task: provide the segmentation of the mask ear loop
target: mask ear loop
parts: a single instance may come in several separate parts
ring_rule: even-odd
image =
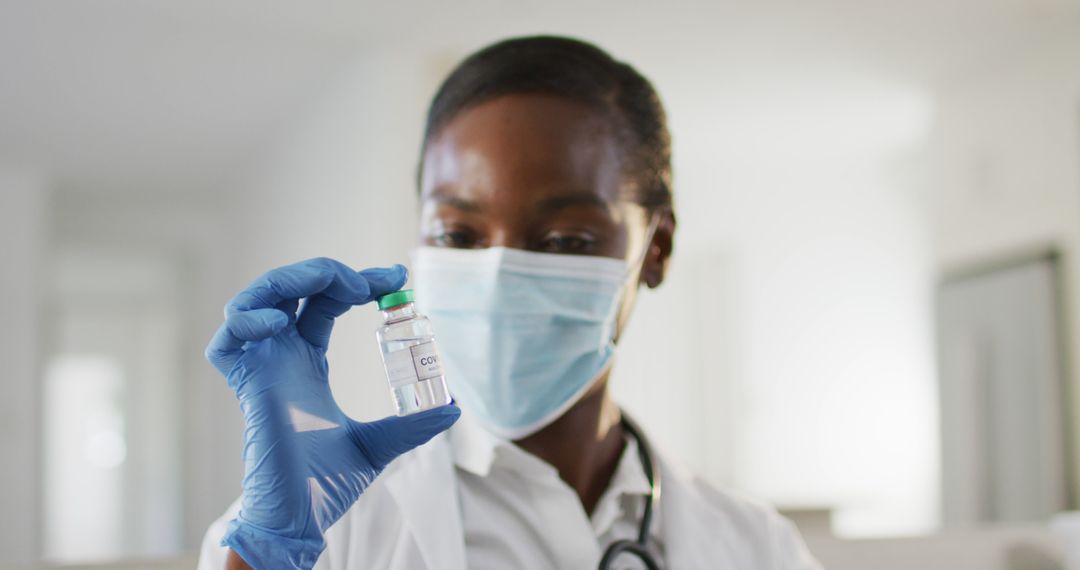
[[[630,280],[636,272],[640,281],[640,273],[644,269],[643,265],[652,244],[653,239],[658,228],[660,217],[659,212],[655,211],[651,214],[644,242],[634,262],[628,266],[625,282]]]
[[[640,276],[643,269],[643,263],[651,246],[660,218],[659,213],[654,211],[651,215],[644,243],[634,262],[628,265],[623,281],[620,297],[619,305],[625,297],[627,288],[637,284],[631,284],[631,279],[636,276],[638,281],[640,281]],[[617,325],[612,322],[610,338],[614,343],[619,335],[617,329]]]

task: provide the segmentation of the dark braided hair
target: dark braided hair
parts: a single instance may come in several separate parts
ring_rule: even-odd
[[[591,106],[608,117],[618,138],[624,162],[624,176],[636,182],[631,199],[651,210],[671,206],[671,146],[664,108],[651,83],[628,64],[618,61],[594,45],[575,39],[550,36],[532,36],[501,41],[472,54],[459,64],[442,83],[429,108],[424,136],[424,149],[433,136],[461,112],[486,101],[508,94],[547,94],[565,97]]]

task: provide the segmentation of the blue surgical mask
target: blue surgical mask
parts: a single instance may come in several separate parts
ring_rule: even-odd
[[[636,266],[615,258],[544,253],[499,247],[471,250],[421,246],[414,252],[412,269],[418,308],[432,320],[443,359],[446,378],[452,394],[462,407],[495,435],[507,439],[519,439],[544,428],[577,402],[609,366],[615,351],[614,339],[617,317],[625,286],[636,276]]]

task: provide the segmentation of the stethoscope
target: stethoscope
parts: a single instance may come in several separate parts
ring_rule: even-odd
[[[601,559],[599,566],[599,570],[609,570],[617,557],[625,553],[634,555],[645,564],[649,570],[660,570],[660,565],[649,552],[647,547],[654,505],[658,505],[661,491],[661,481],[660,470],[652,463],[652,454],[648,442],[637,425],[623,413],[621,420],[622,428],[636,440],[641,463],[649,484],[649,491],[640,523],[638,536],[636,540],[618,540],[608,546]]]

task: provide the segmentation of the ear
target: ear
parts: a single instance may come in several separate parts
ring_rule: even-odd
[[[659,220],[645,256],[640,280],[650,288],[656,288],[664,281],[668,265],[673,249],[673,238],[676,227],[676,219],[672,210],[666,208],[657,213]]]

